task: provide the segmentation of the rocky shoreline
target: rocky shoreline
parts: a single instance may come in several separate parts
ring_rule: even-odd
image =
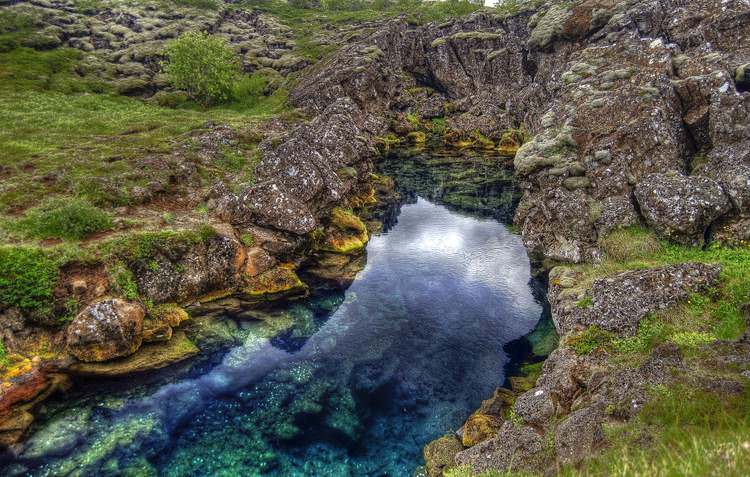
[[[91,375],[119,372],[104,364],[117,357],[128,371],[155,368],[197,353],[179,330],[187,311],[209,313],[307,293],[296,272],[304,261],[315,261],[305,271],[343,285],[357,273],[357,257],[369,238],[366,210],[389,194],[389,181],[372,173],[380,152],[398,143],[423,144],[427,136],[439,136],[446,144],[514,155],[515,177],[523,191],[514,221],[541,273],[549,272],[548,296],[561,344],[548,358],[530,389],[500,390],[468,419],[458,437],[449,435],[425,447],[426,473],[436,477],[462,465],[477,473],[490,470],[542,472],[580,463],[609,445],[605,430],[634,420],[657,386],[690,385],[731,397],[744,393],[750,350],[747,332],[715,333],[703,323],[674,332],[688,301],[707,294],[717,305],[723,300],[750,301],[742,292],[724,291],[736,256],[693,253],[717,244],[743,249],[750,238],[750,78],[750,7],[742,0],[581,0],[573,2],[545,2],[509,13],[480,12],[444,23],[417,26],[393,19],[304,70],[290,94],[290,102],[308,115],[310,121],[261,141],[255,183],[236,191],[219,182],[208,194],[210,227],[176,233],[147,233],[126,243],[114,243],[104,255],[72,262],[62,272],[55,303],[74,298],[86,306],[64,330],[44,328],[45,316],[26,316],[15,306],[2,310],[4,344],[19,357],[6,376],[0,402],[0,444],[18,444],[33,419],[31,410],[54,390],[64,388],[68,371]],[[641,344],[644,328],[665,316],[668,338]],[[165,343],[172,352],[150,353],[157,362],[137,363],[144,342]],[[51,359],[23,358],[42,343],[53,350]],[[732,317],[748,314],[732,301]]]

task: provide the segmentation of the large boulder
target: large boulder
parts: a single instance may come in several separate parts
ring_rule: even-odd
[[[442,477],[446,471],[455,466],[454,460],[456,455],[464,449],[461,443],[455,436],[450,435],[446,435],[431,442],[424,447],[423,452],[427,473],[429,477]]]
[[[656,173],[648,176],[636,186],[635,193],[641,212],[647,221],[660,235],[675,241],[691,245],[703,245],[706,229],[717,219],[729,211],[731,206],[728,198],[721,186],[714,180],[700,176],[686,176],[676,173]]]
[[[142,330],[145,311],[141,305],[118,299],[108,299],[96,303],[89,306],[74,319],[67,329],[67,344],[69,352],[81,361],[88,362],[99,362],[130,355],[136,351],[142,344]]]
[[[518,425],[506,420],[496,437],[487,440],[456,455],[455,460],[456,464],[468,466],[476,473],[480,473],[491,470],[498,471],[504,471],[512,469],[514,471],[541,471],[545,466],[547,458],[542,436],[532,427]]]
[[[589,326],[595,325],[605,330],[628,334],[634,334],[639,323],[648,314],[674,305],[680,301],[688,298],[690,294],[704,291],[718,282],[721,266],[693,262],[659,268],[624,272],[613,276],[597,279],[589,290],[580,290],[576,288],[576,281],[579,277],[568,269],[563,267],[556,268],[550,273],[551,283],[549,296],[553,319],[558,332],[562,334]]]
[[[556,452],[560,462],[566,464],[579,462],[601,448],[605,440],[602,425],[605,419],[604,411],[598,406],[592,406],[574,412],[564,421],[559,425],[556,431]]]

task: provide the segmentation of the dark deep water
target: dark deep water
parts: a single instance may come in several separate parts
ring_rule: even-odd
[[[446,202],[446,185],[425,172],[419,184],[418,164],[411,164],[407,175],[393,160],[383,166],[411,196],[385,233],[373,237],[367,247],[367,266],[345,292],[327,292],[264,312],[259,320],[222,319],[198,323],[207,346],[229,336],[237,345],[220,347],[213,353],[148,377],[104,382],[83,387],[72,396],[47,404],[21,458],[0,473],[13,475],[318,476],[410,476],[421,463],[421,449],[427,442],[459,427],[468,415],[504,381],[504,368],[510,363],[503,346],[533,331],[544,310],[533,289],[529,261],[519,236],[512,234],[502,223],[471,204]],[[489,187],[481,192],[464,183],[454,189],[484,205],[500,199],[490,194],[511,193],[485,174],[477,181]]]

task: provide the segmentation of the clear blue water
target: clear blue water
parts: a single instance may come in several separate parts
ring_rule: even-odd
[[[260,321],[221,319],[233,326],[221,330],[242,342],[153,376],[89,385],[70,396],[47,405],[21,457],[5,467],[5,474],[31,475],[300,476],[411,476],[422,462],[421,449],[427,442],[459,427],[469,414],[504,381],[504,369],[509,359],[502,347],[535,329],[543,308],[532,293],[529,261],[520,239],[496,220],[479,218],[421,199],[401,206],[397,221],[387,232],[373,237],[367,248],[367,265],[347,291],[326,293],[267,312]]]

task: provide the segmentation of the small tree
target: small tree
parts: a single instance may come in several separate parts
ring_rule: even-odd
[[[170,81],[174,87],[185,91],[193,99],[205,107],[229,100],[240,70],[237,55],[225,39],[213,36],[203,32],[186,32],[168,44],[165,53],[167,60],[163,65],[164,70]]]

